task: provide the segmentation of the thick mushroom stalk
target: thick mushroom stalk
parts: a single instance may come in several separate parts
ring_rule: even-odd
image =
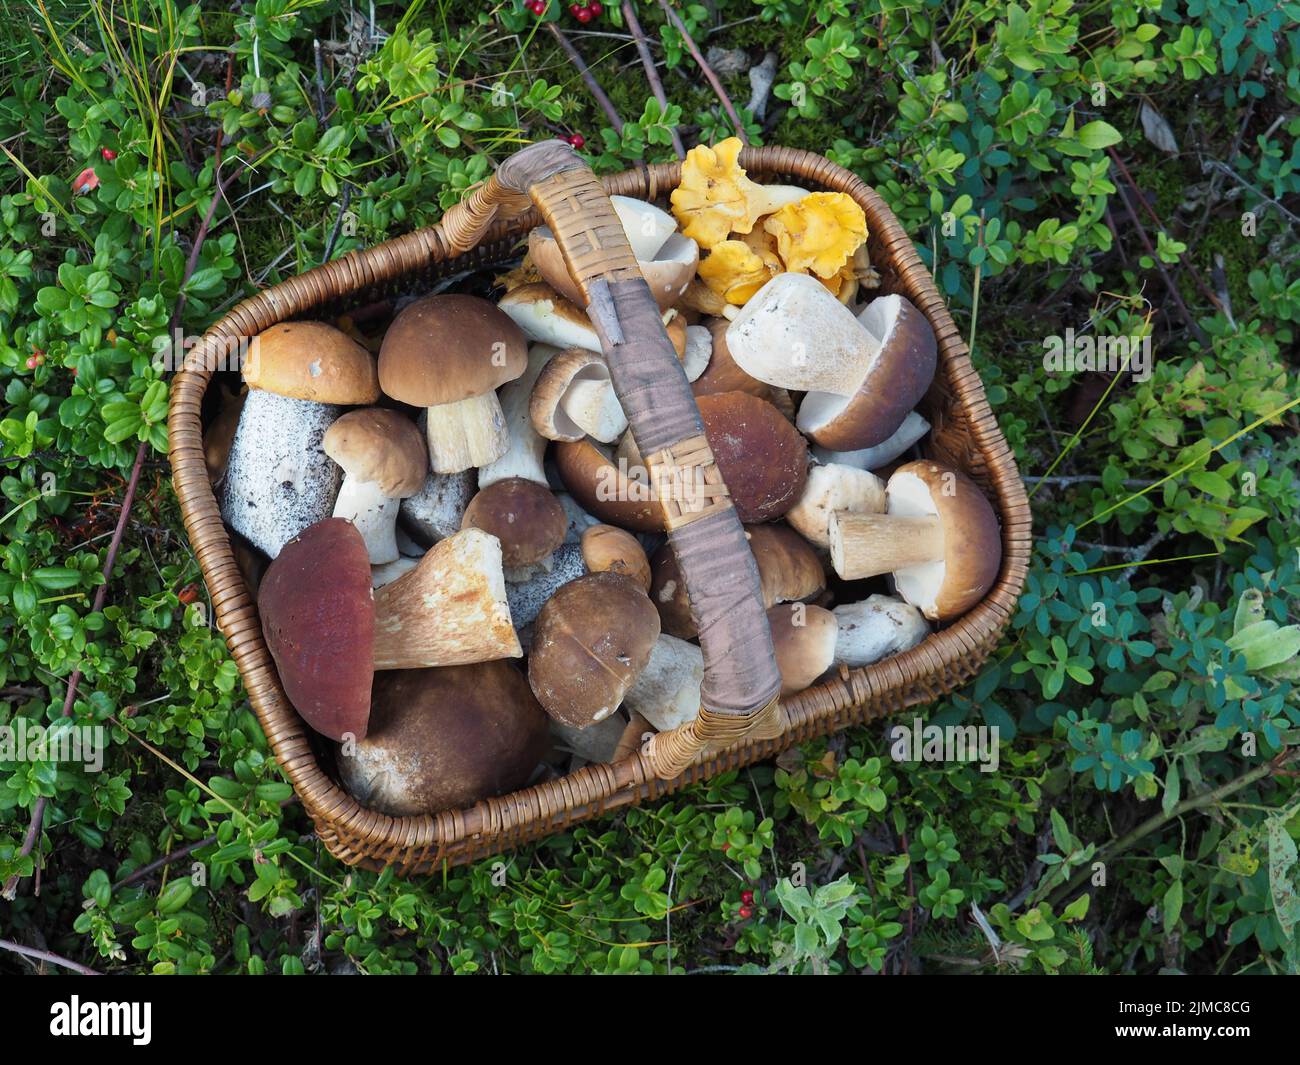
[[[558,349],[550,345],[535,343],[529,346],[527,367],[523,375],[503,386],[498,395],[510,436],[509,448],[499,459],[478,469],[478,488],[484,489],[496,482],[515,477],[524,478],[544,485],[548,484],[543,462],[547,441],[533,426],[530,409],[533,388],[539,376]]]
[[[974,606],[992,586],[1001,564],[1001,540],[995,513],[979,489],[960,472],[927,460],[901,465],[886,485],[887,514],[858,514],[840,511],[832,514],[829,531],[832,566],[843,579],[852,580],[892,572],[898,593],[931,620],[950,620]]]
[[[507,603],[500,542],[493,536],[478,529],[466,529],[434,545],[411,572],[374,591],[375,627],[374,666],[375,670],[427,668],[523,656]]]
[[[395,562],[400,556],[395,534],[400,499],[412,495],[422,487],[428,471],[428,460],[424,445],[413,422],[397,412],[380,407],[349,412],[334,422],[324,437],[324,450],[344,471],[345,476],[333,509],[333,516],[351,521],[363,536],[372,566]]]
[[[437,473],[455,473],[492,463],[503,456],[511,445],[508,424],[494,389],[520,376],[527,367],[527,345],[517,326],[490,301],[462,294],[427,296],[410,304],[397,316],[385,335],[379,359],[379,381],[386,393],[401,402],[427,409],[427,433],[431,468]]]

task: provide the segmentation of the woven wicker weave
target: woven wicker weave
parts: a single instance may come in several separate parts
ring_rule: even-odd
[[[343,861],[372,868],[393,865],[400,873],[424,873],[494,854],[606,812],[672,792],[685,784],[764,759],[801,741],[933,700],[971,678],[995,646],[1015,606],[1026,575],[1031,536],[1029,508],[1013,457],[994,420],[955,325],[905,231],[877,194],[852,173],[811,152],[761,147],[742,152],[741,163],[756,180],[848,193],[866,212],[871,260],[881,276],[881,293],[900,292],[925,314],[938,334],[939,370],[921,409],[933,426],[925,452],[966,472],[989,494],[1002,525],[1003,561],[998,581],[978,606],[909,651],[784,698],[757,714],[738,741],[681,759],[690,765],[670,780],[656,776],[656,767],[674,764],[662,743],[658,762],[646,747],[616,763],[589,765],[561,778],[459,810],[429,816],[394,818],[363,808],[345,792],[319,761],[307,729],[285,697],[209,482],[202,444],[202,399],[229,344],[289,319],[325,317],[396,294],[421,292],[440,277],[509,260],[540,214],[531,208],[508,221],[491,222],[475,247],[456,253],[492,214],[480,196],[469,211],[454,212],[449,230],[434,226],[347,256],[270,288],[237,306],[207,333],[172,383],[169,424],[173,479],[189,539],[201,565],[216,616],[272,748],[328,849]],[[664,198],[680,179],[679,164],[646,166],[603,179],[606,192],[653,200]]]

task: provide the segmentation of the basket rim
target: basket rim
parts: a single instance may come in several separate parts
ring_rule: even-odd
[[[317,761],[306,726],[286,698],[262,635],[256,608],[233,557],[231,538],[220,517],[202,450],[201,402],[228,338],[253,335],[275,323],[319,310],[324,304],[405,278],[438,264],[457,260],[438,226],[428,227],[349,254],[279,283],[239,303],[209,328],[173,380],[169,403],[169,454],[182,518],[211,597],[216,623],[231,650],[252,705],[273,752],[329,849],[348,864],[397,865],[403,872],[495,852],[626,803],[666,793],[707,775],[710,764],[744,765],[801,740],[861,718],[868,704],[880,714],[934,699],[973,675],[1007,626],[1027,573],[1032,528],[1029,506],[1013,455],[994,419],[981,382],[946,305],[905,230],[878,194],[857,176],[816,153],[783,147],[745,148],[739,161],[754,175],[787,176],[848,192],[865,208],[873,244],[882,246],[907,295],[933,325],[955,405],[959,406],[984,469],[1003,535],[1003,561],[997,580],[981,603],[910,650],[782,698],[789,725],[780,736],[745,740],[722,751],[705,751],[685,773],[670,781],[657,779],[639,750],[612,764],[591,764],[558,778],[458,810],[397,818],[365,808],[340,787]],[[639,164],[633,169],[601,178],[607,192],[658,200],[679,182],[681,163]],[[534,209],[510,222],[494,224],[478,245],[479,250],[523,236],[538,220]]]

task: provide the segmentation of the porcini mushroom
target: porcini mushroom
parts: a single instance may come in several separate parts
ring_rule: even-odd
[[[659,616],[637,583],[620,573],[592,573],[562,586],[544,606],[536,621],[528,668],[529,684],[546,712],[563,723],[578,729],[607,717],[617,709],[633,681],[646,664],[659,633]]]
[[[323,437],[344,406],[373,404],[380,396],[374,361],[368,352],[336,328],[317,322],[286,322],[260,333],[250,346],[242,368],[249,390],[228,456],[226,474],[220,488],[221,514],[228,524],[271,558],[276,557],[284,543],[302,530],[330,515],[343,473],[323,452]]]
[[[577,347],[596,352],[601,350],[599,338],[584,311],[576,304],[545,283],[533,283],[519,286],[506,293],[498,303],[499,309],[513,320],[529,340],[542,343],[561,349]]]
[[[805,690],[834,665],[838,630],[836,616],[830,611],[816,605],[800,603],[782,603],[768,609],[767,616],[784,695]]]
[[[781,517],[801,496],[807,476],[808,455],[806,441],[772,404],[744,392],[730,392],[697,396],[697,404],[708,442],[741,521],[747,524],[774,520]]]
[[[437,543],[423,557],[415,569],[374,591],[375,632],[374,663],[375,669],[408,669],[460,664],[523,656],[510,614],[503,571],[501,545],[497,538],[479,529],[469,527]]]
[[[1001,540],[997,519],[991,505],[974,483],[958,471],[924,459],[900,466],[886,483],[887,510],[885,514],[835,513],[830,522],[831,565],[843,579],[852,580],[892,572],[898,593],[931,620],[949,620],[967,611],[981,599],[996,579],[1001,563]]]
[[[374,684],[371,732],[363,739],[340,749],[337,761],[343,785],[363,806],[393,816],[413,816],[469,806],[480,800],[512,791],[526,785],[546,751],[548,740],[547,721],[519,670],[507,662],[495,661],[431,669],[395,671],[379,675]]]
[[[496,482],[478,492],[468,505],[462,520],[462,529],[478,528],[496,537],[501,545],[502,562],[508,577],[547,558],[564,540],[568,522],[563,508],[548,488],[523,478],[512,478]]]
[[[727,330],[726,339],[731,356],[745,372],[772,385],[807,392],[796,419],[799,429],[823,447],[844,451],[876,446],[894,434],[930,385],[937,363],[937,346],[932,326],[908,300],[895,294],[874,299],[857,318],[812,276],[785,272],[767,283],[745,306]]]
[[[489,464],[507,453],[511,439],[495,388],[522,375],[527,365],[527,344],[518,327],[489,301],[463,294],[442,294],[422,297],[401,310],[385,335],[379,358],[379,379],[385,393],[401,402],[428,409],[427,428],[431,468],[438,473],[453,473]]]
[[[260,582],[257,601],[263,634],[289,701],[310,727],[333,740],[366,736],[370,712],[375,626],[370,565],[364,540],[352,523],[329,517],[309,527],[284,545]]]
[[[811,467],[805,488],[799,499],[785,515],[789,524],[811,543],[823,548],[830,547],[829,527],[831,516],[836,511],[859,513],[883,513],[886,505],[885,483],[869,471],[846,465],[833,464]]]
[[[428,472],[428,452],[424,441],[412,421],[396,411],[382,408],[365,408],[344,414],[332,424],[323,439],[324,452],[344,470],[344,478],[333,509],[333,516],[351,521],[363,535],[372,566],[397,561],[399,554],[395,533],[400,499],[413,495],[423,486]]]
[[[662,508],[652,492],[643,468],[617,464],[588,438],[574,442],[556,442],[552,451],[558,473],[568,491],[582,508],[602,521],[638,532],[663,532],[664,520]]]
[[[540,373],[533,388],[530,404],[532,426],[539,435],[549,440],[576,441],[588,435],[604,443],[614,442],[627,428],[628,422],[616,395],[604,357],[595,351],[574,347],[556,353]]]
[[[590,572],[615,572],[630,577],[648,592],[651,586],[651,570],[645,551],[636,537],[624,530],[605,524],[597,524],[585,530],[580,543],[584,563]]]
[[[623,703],[628,710],[639,714],[660,732],[682,726],[698,717],[701,701],[700,690],[704,672],[703,655],[698,645],[662,633],[655,642],[646,664],[628,689]]]
[[[898,430],[883,442],[873,447],[844,452],[838,452],[817,446],[810,448],[816,461],[827,465],[838,464],[851,466],[866,470],[878,469],[899,458],[924,437],[931,427],[929,423],[917,410],[908,413]]]
[[[835,662],[851,668],[861,668],[913,647],[923,641],[929,633],[929,626],[917,608],[894,597],[876,594],[860,602],[836,606],[832,612],[836,620],[837,632],[835,647]]]
[[[736,364],[726,344],[726,333],[730,322],[724,318],[710,318],[702,328],[707,328],[711,342],[710,354],[707,368],[693,382],[692,390],[696,396],[733,391],[742,391],[770,401],[773,393],[772,386],[749,375]]]

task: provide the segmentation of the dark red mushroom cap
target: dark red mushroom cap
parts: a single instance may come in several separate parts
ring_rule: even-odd
[[[370,713],[375,628],[369,557],[362,534],[345,519],[329,518],[310,526],[284,546],[263,577],[257,598],[263,633],[289,700],[307,723],[318,732],[339,742],[349,733],[358,740],[366,735]]]

